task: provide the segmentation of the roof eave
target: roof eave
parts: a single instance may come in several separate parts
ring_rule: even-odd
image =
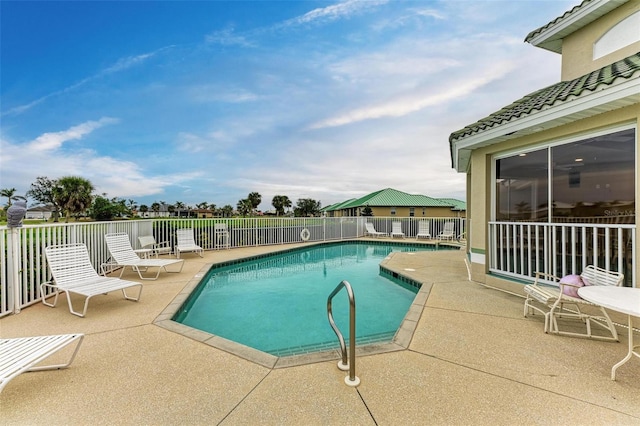
[[[575,9],[543,27],[537,29],[528,34],[524,41],[536,46],[557,53],[562,53],[562,40],[569,35],[580,29],[623,4],[628,2],[628,0],[592,0],[581,5]]]
[[[473,150],[549,129],[633,104],[640,103],[640,78],[634,78],[613,86],[609,86],[606,90],[598,90],[594,92],[526,116],[464,138],[460,140],[452,142],[453,156],[453,168],[459,172],[467,172],[471,156]]]

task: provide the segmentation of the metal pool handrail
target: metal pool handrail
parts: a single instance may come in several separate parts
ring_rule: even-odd
[[[332,292],[329,296],[327,302],[327,311],[329,323],[336,334],[339,340],[342,356],[342,360],[338,362],[338,368],[343,371],[349,370],[349,375],[345,377],[345,383],[349,386],[357,387],[360,383],[360,379],[355,374],[355,353],[356,337],[355,318],[356,314],[354,293],[349,282],[344,279]],[[332,312],[332,299],[342,288],[346,289],[348,295],[350,307],[349,322],[349,337],[350,343],[349,352],[349,361],[347,361],[347,351],[344,339],[334,320]]]

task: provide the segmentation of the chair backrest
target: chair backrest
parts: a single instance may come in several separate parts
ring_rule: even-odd
[[[226,223],[217,223],[219,224],[214,224],[214,233],[228,233],[228,228]]]
[[[113,259],[117,264],[127,264],[131,262],[139,261],[140,257],[133,250],[128,234],[123,232],[118,233],[105,234],[105,240],[109,251]]]
[[[454,231],[454,222],[448,221],[450,222],[445,222],[442,234],[445,235],[453,235]]]
[[[588,285],[621,286],[625,277],[622,273],[611,271],[591,265],[588,265],[581,274],[580,274],[584,281],[588,282]]]
[[[366,221],[365,226],[368,232],[377,232],[374,227],[372,223]]]
[[[79,281],[93,279],[100,277],[92,265],[86,244],[74,244],[50,246],[45,248],[45,253],[48,265],[54,280],[58,286],[64,287]]]
[[[428,220],[422,220],[417,224],[419,224],[418,233],[421,234],[429,234],[429,226],[430,224]]]
[[[156,245],[156,241],[154,237],[151,235],[147,235],[149,236],[142,236],[138,237],[138,238],[141,248],[144,248],[150,246],[152,247]]]
[[[402,233],[402,229],[401,222],[392,222],[392,232],[395,233]]]
[[[192,246],[196,245],[194,236],[194,232],[193,228],[187,228],[183,229],[179,229],[176,231],[177,241],[177,246]]]

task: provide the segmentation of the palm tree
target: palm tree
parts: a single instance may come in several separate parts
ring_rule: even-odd
[[[147,205],[143,204],[144,205],[140,205],[139,209],[142,214],[143,214],[142,217],[146,217],[145,216],[149,209]]]
[[[252,211],[257,209],[261,202],[261,195],[257,192],[252,192],[248,195],[247,199],[251,205],[251,209]]]
[[[181,215],[181,210],[185,208],[185,204],[179,201],[177,201],[174,205],[177,211],[177,216],[180,217]]]
[[[237,205],[237,209],[240,215],[243,216],[247,216],[251,213],[253,209],[252,202],[248,199],[243,199],[238,201]]]
[[[156,202],[153,202],[151,206],[151,210],[155,213],[155,217],[158,217],[158,213],[160,209],[160,203]]]
[[[12,204],[12,200],[15,196],[16,188],[6,188],[0,190],[0,197],[7,197],[8,199],[7,207],[10,207]]]
[[[69,222],[69,217],[73,214],[77,217],[92,205],[92,193],[94,189],[93,184],[88,180],[81,177],[73,176],[67,176],[59,179],[53,190],[54,198],[65,214],[65,222]]]
[[[231,217],[233,214],[233,208],[231,205],[227,204],[221,208],[221,212],[223,217]]]
[[[275,195],[272,200],[272,204],[276,210],[277,216],[284,215],[285,213],[285,208],[289,208],[292,204],[288,196],[282,195]]]

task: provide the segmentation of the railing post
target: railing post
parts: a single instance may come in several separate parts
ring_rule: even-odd
[[[19,273],[20,267],[19,232],[18,228],[8,228],[8,244],[9,246],[7,251],[8,259],[8,268],[7,272],[8,284],[9,307],[13,312],[15,314],[20,313],[21,309],[21,286]]]

